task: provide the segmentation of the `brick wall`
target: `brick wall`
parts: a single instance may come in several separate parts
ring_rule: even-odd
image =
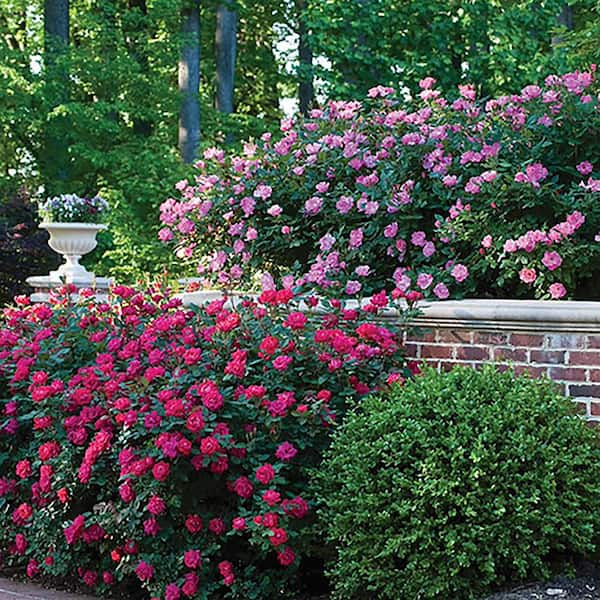
[[[494,362],[503,367],[513,366],[518,373],[528,371],[534,376],[546,375],[558,383],[563,392],[577,402],[581,411],[589,420],[600,421],[600,329],[595,322],[573,322],[572,331],[568,331],[569,323],[559,319],[540,322],[513,321],[509,319],[500,319],[495,322],[488,317],[481,321],[471,315],[469,319],[462,315],[454,321],[446,314],[440,324],[431,311],[418,321],[421,333],[407,335],[405,344],[408,355],[416,359],[424,359],[437,369],[447,369],[456,364],[475,366],[488,362]],[[600,302],[596,305],[600,315]]]

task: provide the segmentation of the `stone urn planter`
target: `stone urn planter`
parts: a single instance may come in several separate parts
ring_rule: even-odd
[[[98,232],[107,228],[105,224],[80,223],[42,222],[39,227],[47,230],[50,234],[49,245],[53,250],[65,258],[65,262],[56,270],[49,273],[50,281],[71,283],[78,285],[92,285],[95,280],[95,275],[87,270],[84,266],[79,264],[81,257],[95,249],[97,244],[96,237]]]

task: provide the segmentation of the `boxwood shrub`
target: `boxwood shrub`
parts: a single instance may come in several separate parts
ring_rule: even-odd
[[[337,552],[329,570],[337,598],[442,599],[473,599],[506,582],[547,576],[551,568],[594,552],[600,532],[600,450],[597,433],[574,415],[572,402],[558,394],[552,382],[499,372],[490,365],[480,371],[459,367],[446,374],[428,370],[423,376],[394,387],[389,395],[368,397],[352,410],[338,431],[316,479],[321,501],[320,520]]]

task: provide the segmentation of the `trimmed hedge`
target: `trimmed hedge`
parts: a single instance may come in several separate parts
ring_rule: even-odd
[[[600,448],[597,434],[573,415],[572,402],[558,394],[550,381],[499,372],[489,365],[481,371],[463,367],[441,374],[429,369],[424,375],[394,388],[389,397],[370,396],[358,405],[338,430],[317,478],[321,504],[320,519],[330,542],[338,548],[329,570],[337,598],[442,599],[471,599],[505,582],[546,577],[552,566],[595,552],[600,528]]]

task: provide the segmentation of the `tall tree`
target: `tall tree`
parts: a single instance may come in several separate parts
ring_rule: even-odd
[[[185,0],[181,13],[181,47],[178,71],[178,83],[181,96],[178,143],[181,157],[184,162],[190,164],[194,160],[200,139],[200,110],[199,95],[200,73],[200,0]]]
[[[51,118],[47,121],[44,136],[44,151],[40,163],[45,176],[47,185],[51,188],[54,181],[66,182],[68,178],[69,159],[68,154],[68,145],[64,131],[64,118],[52,115],[52,110],[69,99],[69,74],[65,59],[69,45],[70,29],[69,0],[44,0],[44,54],[47,95],[49,102],[49,110]]]
[[[215,44],[216,74],[216,88],[215,107],[220,113],[231,114],[234,110],[234,87],[237,35],[237,24],[238,18],[237,11],[231,4],[219,4],[216,15]]]
[[[307,23],[307,13],[306,15],[307,4],[306,0],[295,0],[298,23],[298,41],[299,69],[298,73],[299,79],[298,89],[299,107],[301,113],[306,117],[314,101],[313,55],[309,39],[309,33]]]
[[[55,63],[58,56],[68,48],[69,40],[69,0],[45,0],[44,5],[44,32],[45,58],[47,66]]]

